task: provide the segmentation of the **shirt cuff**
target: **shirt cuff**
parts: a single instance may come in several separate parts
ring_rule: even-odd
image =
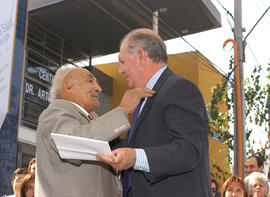
[[[136,162],[134,168],[133,166],[134,170],[138,170],[148,172],[150,172],[148,160],[144,150],[142,149],[135,149],[136,153]]]

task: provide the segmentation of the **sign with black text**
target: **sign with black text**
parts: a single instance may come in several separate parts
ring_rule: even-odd
[[[13,64],[14,46],[15,30],[17,7],[17,0],[0,0],[0,129],[8,111],[9,107],[10,92],[11,80],[11,72]]]

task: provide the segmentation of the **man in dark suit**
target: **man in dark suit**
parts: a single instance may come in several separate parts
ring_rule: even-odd
[[[207,197],[212,196],[209,167],[208,142],[208,118],[201,93],[195,85],[186,79],[172,72],[167,66],[167,56],[166,47],[162,39],[152,31],[147,29],[138,29],[132,31],[125,36],[120,44],[119,62],[120,61],[119,73],[125,76],[130,88],[146,87],[155,91],[155,95],[151,98],[147,98],[142,101],[142,105],[135,110],[131,128],[125,142],[126,148],[120,148],[113,151],[112,157],[107,157],[101,154],[97,154],[97,158],[109,164],[119,170],[124,170],[123,176],[124,196],[141,197]]]

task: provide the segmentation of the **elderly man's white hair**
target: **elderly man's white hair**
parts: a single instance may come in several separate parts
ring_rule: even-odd
[[[62,84],[64,79],[73,68],[66,67],[62,67],[58,69],[56,73],[52,82],[52,87],[51,85],[50,91],[49,102],[53,102],[52,101],[59,98],[59,95],[62,89]]]
[[[259,180],[259,181],[263,182],[264,186],[264,188],[266,191],[268,195],[269,189],[267,176],[262,173],[258,172],[253,172],[247,176],[244,180],[244,181],[248,187],[248,188],[250,191],[252,187],[251,183],[255,181],[255,180]]]

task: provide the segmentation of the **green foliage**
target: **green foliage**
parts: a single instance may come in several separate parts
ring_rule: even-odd
[[[246,108],[245,107],[246,120],[250,123],[259,126],[260,130],[269,133],[269,111],[268,106],[270,99],[270,88],[269,84],[270,80],[270,64],[268,64],[267,72],[266,74],[266,82],[261,80],[262,76],[262,66],[255,66],[252,73],[250,77],[245,80],[245,102]],[[250,140],[250,136],[252,132],[257,132],[247,127],[247,133],[246,137],[248,145],[247,153],[252,154],[257,154],[262,157],[264,161],[270,156],[266,154],[266,151],[269,147],[270,149],[269,138],[266,144],[260,144],[260,148],[254,149],[254,140]]]
[[[244,81],[245,109],[246,123],[250,123],[246,125],[247,154],[253,154],[255,153],[262,157],[265,161],[269,156],[266,151],[270,148],[269,119],[268,104],[270,101],[270,87],[269,83],[270,79],[270,64],[268,64],[267,73],[266,77],[267,81],[265,85],[261,79],[262,73],[262,66],[255,66],[252,75]],[[211,116],[210,124],[215,128],[215,131],[221,139],[224,144],[227,145],[230,151],[233,151],[233,135],[229,131],[229,127],[234,122],[233,105],[234,107],[233,85],[233,81],[231,84],[229,81],[230,76],[234,71],[233,58],[231,58],[230,63],[230,71],[226,80],[218,83],[212,90],[212,99],[209,106],[207,106],[209,112]],[[268,132],[268,142],[265,144],[261,144],[260,148],[256,149],[256,151],[254,147],[255,141],[250,139],[251,134],[257,131],[253,131],[249,124],[258,125],[261,131]],[[219,178],[221,173],[224,178],[225,172],[221,171],[220,167],[214,163],[214,167],[218,174],[212,175],[214,177]],[[221,104],[226,104],[228,111],[223,113],[220,110]],[[228,154],[228,163],[231,164],[232,159]],[[209,135],[212,136],[215,134],[209,129]]]
[[[232,108],[233,96],[229,93],[231,88],[228,80],[226,80],[219,82],[212,90],[212,98],[209,106],[207,106],[209,112],[211,117],[210,121],[209,121],[211,125],[215,128],[215,131],[224,143],[225,144],[231,149],[233,148],[233,143],[232,145],[233,139],[232,141],[233,137],[229,132],[229,122],[233,120],[232,118],[233,116],[230,109]],[[225,103],[228,110],[227,112],[222,112],[221,113],[220,106]],[[213,132],[209,129],[209,133],[212,137],[213,136]]]
[[[213,172],[211,172],[211,177],[212,177],[216,180],[221,180],[219,181],[224,182],[226,181],[226,177],[229,177],[230,173],[229,174],[229,169],[226,171],[225,171],[220,168],[221,167],[217,165],[215,160],[212,157],[213,168],[216,169],[215,173]]]

